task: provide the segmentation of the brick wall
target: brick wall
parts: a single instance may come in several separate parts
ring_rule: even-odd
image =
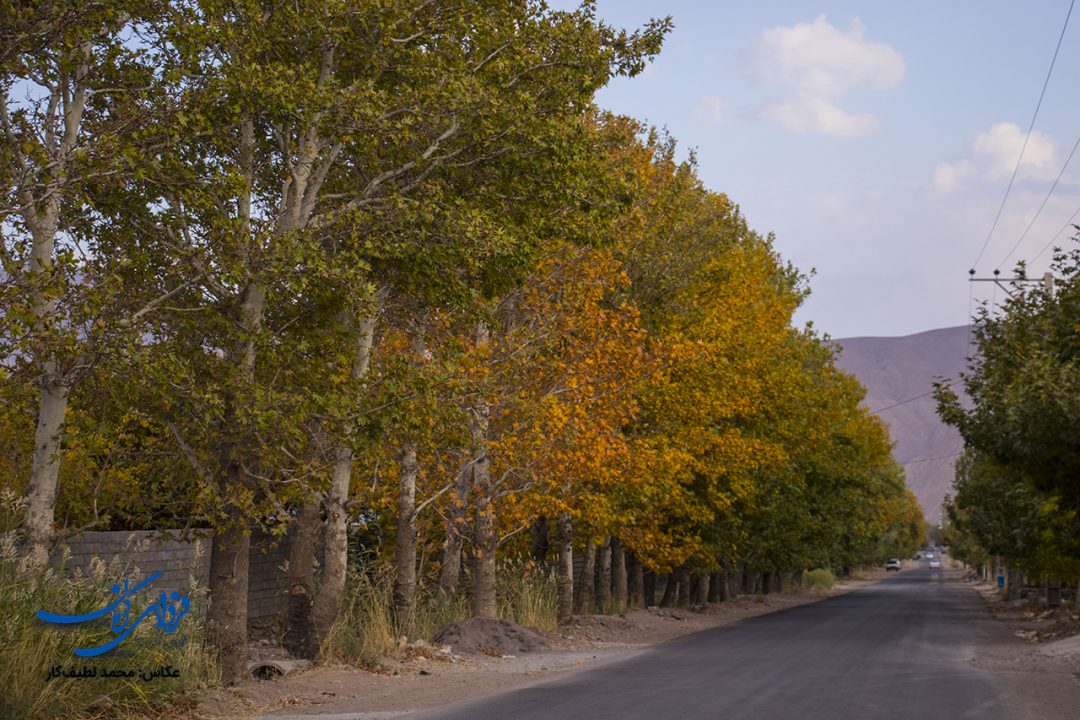
[[[63,571],[71,575],[78,571],[88,574],[95,557],[106,563],[118,563],[117,577],[134,577],[124,572],[133,566],[138,569],[138,577],[143,578],[155,572],[163,573],[152,586],[155,591],[176,589],[186,593],[192,591],[192,578],[196,587],[205,588],[209,585],[210,554],[212,539],[208,537],[188,540],[163,539],[163,536],[179,537],[179,530],[139,531],[85,532],[67,539],[61,546],[68,552]],[[249,624],[266,631],[276,626],[287,605],[286,579],[283,569],[288,554],[289,536],[274,544],[268,536],[256,534],[253,538],[250,555],[248,607]]]

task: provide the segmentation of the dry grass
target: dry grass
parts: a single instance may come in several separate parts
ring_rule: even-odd
[[[151,714],[215,680],[212,660],[204,644],[205,604],[192,597],[192,606],[174,635],[164,635],[149,617],[119,647],[97,658],[79,658],[72,653],[75,647],[94,647],[115,638],[107,618],[65,626],[48,625],[36,618],[39,609],[66,614],[85,614],[109,604],[115,598],[110,587],[119,577],[136,578],[138,570],[116,559],[110,563],[97,563],[88,574],[67,577],[51,569],[41,573],[30,573],[17,557],[14,534],[9,527],[0,534],[0,717],[20,718],[101,716],[104,709],[111,717],[130,713]],[[82,669],[135,670],[135,677],[49,677],[53,667]],[[179,678],[140,679],[139,674],[169,665],[181,672]],[[141,601],[130,608],[134,617],[146,607]],[[12,497],[3,497],[0,502],[14,502]]]
[[[323,658],[374,668],[381,659],[396,654],[401,641],[396,635],[390,611],[393,577],[392,567],[385,563],[374,563],[350,574],[342,610],[323,647]],[[531,562],[511,559],[500,562],[497,592],[499,616],[528,627],[549,630],[556,629],[556,586],[552,579],[539,572]],[[470,580],[467,576],[463,585],[466,592],[448,599],[431,583],[422,583],[417,594],[417,605],[409,639],[433,642],[435,635],[446,626],[471,617],[471,606],[467,593]]]
[[[836,579],[831,570],[819,568],[805,572],[802,579],[802,588],[815,591],[822,591],[830,589],[835,585]]]

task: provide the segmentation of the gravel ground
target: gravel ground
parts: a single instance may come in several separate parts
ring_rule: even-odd
[[[1019,720],[1076,720],[1080,712],[1080,636],[1065,637],[1066,633],[1080,631],[1080,625],[1067,608],[1049,615],[1033,604],[1002,601],[991,582],[973,583],[973,588],[983,596],[990,619],[981,625],[976,640],[973,664],[992,673],[999,687],[1001,703]],[[1041,636],[1052,641],[1040,644]]]

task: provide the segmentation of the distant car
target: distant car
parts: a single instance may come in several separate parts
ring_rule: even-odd
[[[888,560],[885,566],[886,571],[899,571],[902,569],[902,565],[901,560],[894,558]]]
[[[940,560],[932,559],[929,563],[929,567],[932,569],[941,569],[941,564]]]
[[[934,557],[935,557],[933,552],[928,552],[927,551],[926,556],[928,559],[934,559]]]

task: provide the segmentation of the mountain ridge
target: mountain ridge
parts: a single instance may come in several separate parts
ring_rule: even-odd
[[[906,336],[862,336],[834,340],[838,347],[838,367],[854,375],[866,388],[865,404],[888,425],[894,444],[894,457],[905,469],[907,485],[917,497],[928,521],[936,525],[942,517],[942,502],[952,488],[954,463],[963,448],[963,441],[956,429],[941,422],[936,413],[936,402],[932,395],[933,384],[938,381],[950,381],[959,389],[960,373],[966,369],[970,348],[970,325],[930,330]]]

